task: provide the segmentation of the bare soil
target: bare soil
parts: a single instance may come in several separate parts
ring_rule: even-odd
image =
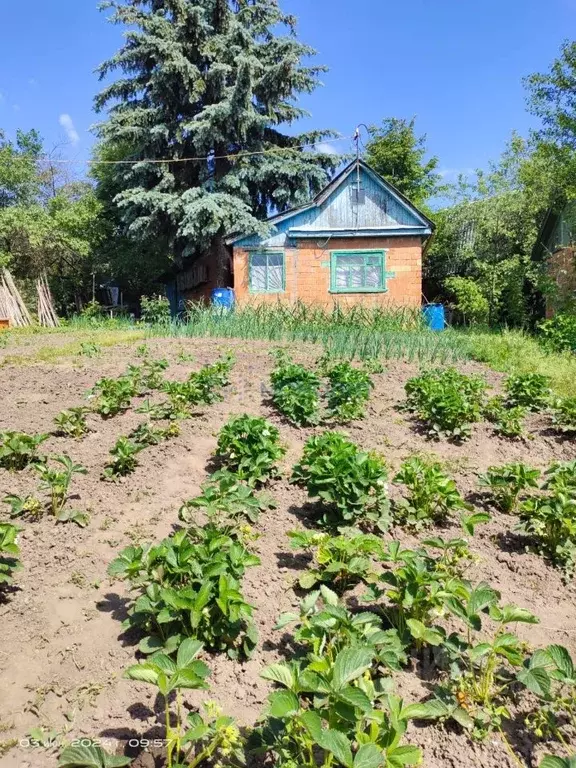
[[[135,660],[137,638],[123,636],[120,624],[126,614],[127,592],[124,584],[107,578],[106,567],[121,549],[133,542],[158,540],[173,531],[180,503],[198,493],[216,442],[216,433],[230,416],[245,412],[265,416],[277,425],[288,448],[282,478],[269,486],[279,508],[263,514],[257,527],[260,537],[255,546],[263,564],[248,571],[244,584],[246,596],[254,605],[261,641],[252,659],[243,664],[218,655],[207,659],[212,669],[210,696],[246,727],[256,722],[271,686],[259,677],[260,670],[286,653],[281,634],[272,629],[279,614],[300,603],[292,587],[303,562],[292,558],[285,533],[306,523],[306,493],[288,483],[289,469],[299,457],[305,440],[318,429],[297,429],[285,424],[266,401],[271,345],[261,342],[155,339],[148,343],[153,355],[170,359],[167,377],[181,378],[231,348],[238,359],[223,400],[183,422],[180,437],[141,452],[135,473],[117,482],[103,482],[100,475],[118,435],[126,435],[146,417],[131,410],[109,421],[90,415],[91,432],[81,440],[51,436],[41,449],[48,454],[68,453],[89,472],[74,479],[75,507],[89,512],[92,520],[87,528],[55,523],[51,518],[23,523],[20,539],[24,569],[16,575],[16,588],[0,606],[0,756],[0,764],[6,768],[54,768],[58,749],[26,746],[26,736],[33,727],[53,728],[64,739],[95,737],[103,739],[111,752],[138,754],[137,741],[161,736],[159,709],[150,686],[122,679],[122,671]],[[471,440],[461,445],[429,442],[397,408],[404,396],[403,383],[419,369],[414,365],[390,361],[384,373],[374,375],[376,386],[366,417],[345,429],[359,445],[383,453],[393,472],[411,453],[427,452],[443,461],[465,495],[476,491],[476,474],[493,464],[522,460],[543,470],[551,461],[576,459],[575,444],[547,434],[544,419],[535,415],[528,420],[534,439],[515,443],[494,436],[488,423],[476,426]],[[530,609],[542,619],[538,626],[517,626],[518,634],[535,647],[557,642],[576,652],[576,609],[574,584],[564,585],[560,573],[526,548],[510,531],[513,519],[496,513],[491,524],[479,527],[471,545],[478,559],[470,578],[487,580],[502,592],[503,599]],[[103,375],[119,375],[129,362],[138,362],[135,342],[107,348],[97,358],[74,357],[53,364],[5,365],[0,368],[0,428],[31,432],[52,432],[54,416],[63,408],[83,404],[86,391]],[[498,737],[473,745],[464,733],[443,726],[410,724],[406,739],[424,748],[424,764],[430,768],[459,766],[516,767]],[[527,766],[536,766],[546,747],[526,735],[521,710],[509,738]],[[434,683],[416,666],[398,676],[398,689],[407,701],[425,697]],[[13,474],[0,469],[0,495],[33,491],[37,482],[31,470]],[[71,334],[28,339],[25,346],[72,343]],[[465,364],[462,370],[483,372],[497,393],[502,377],[474,364]],[[301,360],[314,360],[319,350],[302,346],[292,352]],[[196,707],[207,695],[193,691],[185,698]],[[178,362],[180,351],[194,355],[194,362]],[[404,542],[416,541],[401,533]]]

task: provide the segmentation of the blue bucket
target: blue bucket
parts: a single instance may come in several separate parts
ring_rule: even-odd
[[[423,307],[423,313],[427,326],[434,331],[443,331],[446,325],[445,314],[445,307],[441,304],[430,304]]]
[[[211,291],[211,301],[212,305],[219,308],[223,311],[228,311],[232,309],[235,300],[233,288],[218,288]]]

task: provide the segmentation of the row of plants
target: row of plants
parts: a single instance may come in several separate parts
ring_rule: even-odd
[[[272,391],[272,401],[281,414],[297,426],[306,426],[315,425],[326,419],[340,424],[364,417],[371,390],[374,386],[368,370],[352,366],[349,361],[332,362],[328,356],[321,357],[317,371],[311,371],[303,365],[295,363],[282,349],[274,353],[276,361],[275,367],[271,375]],[[321,376],[327,379],[327,384],[323,389]],[[325,409],[321,408],[325,399]]]
[[[405,385],[406,397],[404,408],[413,413],[424,426],[428,435],[435,439],[445,438],[459,442],[471,438],[472,425],[484,418],[493,424],[495,433],[507,438],[517,439],[525,437],[524,420],[528,412],[549,412],[551,426],[556,431],[570,435],[576,433],[576,398],[554,398],[547,377],[536,373],[509,375],[504,383],[505,395],[487,398],[488,385],[482,376],[463,374],[453,368],[428,371],[410,379]]]

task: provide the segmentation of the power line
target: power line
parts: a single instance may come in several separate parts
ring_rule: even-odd
[[[135,160],[97,160],[61,159],[55,160],[43,155],[41,159],[52,164],[61,164],[66,165],[75,164],[98,165],[134,165],[140,163],[155,164],[174,163],[197,162],[206,162],[210,160],[227,159],[232,160],[236,160],[248,157],[288,152],[317,146],[338,141],[347,141],[353,139],[353,136],[346,136],[317,141],[301,145],[282,148],[282,147],[252,152],[242,152],[235,154],[216,155],[212,154],[201,157],[172,158],[156,159],[148,159],[144,158]]]

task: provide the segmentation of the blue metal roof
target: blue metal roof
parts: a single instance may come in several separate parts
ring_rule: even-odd
[[[265,238],[253,235],[231,237],[228,242],[241,247],[283,247],[288,240],[310,237],[427,236],[433,232],[434,224],[403,196],[394,186],[382,178],[365,163],[353,161],[309,204],[271,217],[268,222],[274,227],[272,234]],[[356,191],[359,178],[362,192],[362,202],[358,202]]]

